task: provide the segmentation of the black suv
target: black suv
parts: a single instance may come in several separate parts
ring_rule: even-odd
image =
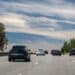
[[[69,55],[71,55],[69,56],[75,55],[75,48],[71,48],[73,49],[70,49]]]
[[[57,55],[61,56],[61,51],[57,50],[51,50],[51,54],[53,55]]]
[[[8,58],[9,63],[11,61],[15,61],[15,59],[24,59],[24,61],[30,61],[30,54],[28,52],[26,47],[24,46],[13,46],[11,50],[9,51]]]

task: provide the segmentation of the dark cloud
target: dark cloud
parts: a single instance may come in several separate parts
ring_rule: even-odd
[[[13,2],[24,3],[38,3],[41,4],[39,3],[44,4],[50,4],[49,0],[0,0],[1,1],[9,2]]]
[[[74,30],[75,28],[75,24],[73,24],[62,22],[58,22],[59,28],[61,28],[57,30]]]
[[[19,44],[22,40],[24,42],[22,43],[27,43],[29,41],[33,42],[44,41],[52,43],[59,42],[57,43],[62,43],[64,41],[62,40],[57,40],[57,39],[44,36],[40,35],[29,34],[25,33],[17,33],[11,32],[7,32],[7,36],[9,39],[10,43],[15,43],[19,42]]]
[[[2,15],[3,13],[7,15],[8,14],[10,13],[15,14],[18,16],[21,15],[24,21],[25,19],[26,23],[29,27],[29,28],[33,30],[34,28],[36,31],[36,28],[41,29],[42,32],[42,30],[46,31],[45,30],[49,32],[49,30],[47,29],[52,28],[56,29],[53,31],[57,31],[61,30],[59,31],[68,30],[73,30],[75,29],[75,25],[72,25],[71,23],[59,22],[56,21],[69,20],[67,21],[71,20],[70,21],[73,19],[69,18],[71,19],[66,19],[65,15],[66,16],[67,15],[67,17],[70,17],[68,13],[68,16],[67,13],[66,15],[67,11],[64,11],[67,9],[69,12],[71,10],[68,10],[67,8],[65,9],[64,6],[67,6],[68,2],[70,3],[74,3],[75,1],[73,0],[70,1],[66,0],[66,2],[63,0],[65,5],[61,5],[57,4],[59,5],[56,4],[56,5],[51,5],[51,1],[53,0],[0,0],[0,14]],[[19,36],[18,35],[19,39],[23,39],[23,40],[26,39],[25,41],[28,40],[32,41],[41,40],[41,41],[45,40],[51,42],[51,40],[53,41],[52,42],[56,41],[56,42],[60,40],[55,41],[57,40],[52,39],[48,39],[47,37],[47,39],[44,37],[40,37],[40,35],[35,37],[29,36],[25,34],[24,38],[22,36],[24,35],[21,35],[21,37]],[[41,19],[40,18],[40,17],[45,18],[46,18],[50,21],[45,21],[44,23],[44,21],[40,21],[40,20],[36,22],[37,18]],[[52,23],[50,22],[51,19],[56,20],[55,26],[52,26]],[[64,7],[63,8],[63,11],[61,10],[60,6]],[[53,8],[51,11],[52,6]],[[24,17],[28,16],[27,17],[27,18]],[[26,5],[25,7],[23,6]],[[17,37],[16,34],[15,36]],[[14,36],[13,39],[14,41]],[[44,38],[43,40],[41,39]],[[10,16],[9,14],[8,16]],[[56,38],[55,36],[54,38]],[[57,9],[56,7],[57,6]],[[72,13],[71,14],[72,16]],[[54,22],[53,23],[54,25]]]
[[[63,0],[66,1],[68,3],[70,3],[75,4],[75,0]]]

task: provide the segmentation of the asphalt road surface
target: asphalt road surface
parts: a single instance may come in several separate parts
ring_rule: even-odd
[[[53,56],[49,55],[43,56],[38,56],[32,55],[31,60],[33,61],[29,62],[23,62],[22,60],[18,60],[15,62],[8,62],[7,57],[0,57],[0,75],[75,75],[75,57],[73,56],[67,56],[69,55],[61,56]]]

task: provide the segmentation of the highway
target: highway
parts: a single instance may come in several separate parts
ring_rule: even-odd
[[[0,57],[0,75],[75,75],[75,57],[73,56],[63,55],[65,56],[52,56],[49,54],[45,56],[38,56],[32,55],[31,58],[32,61],[30,62],[23,62],[22,60],[18,60],[15,62],[8,62],[7,57],[8,56]]]

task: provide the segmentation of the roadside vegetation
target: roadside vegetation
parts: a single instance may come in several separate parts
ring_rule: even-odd
[[[5,31],[5,25],[2,23],[0,23],[0,51],[3,52],[7,47],[8,42]]]
[[[75,48],[75,39],[74,38],[72,39],[68,40],[70,41],[65,41],[61,49],[61,50],[63,54],[68,53],[69,53],[69,52],[71,48]]]

